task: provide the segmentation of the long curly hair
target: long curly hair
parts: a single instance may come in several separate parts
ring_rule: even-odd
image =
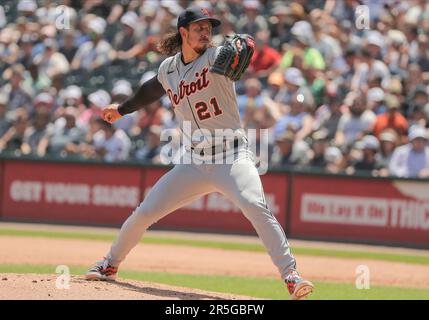
[[[179,31],[175,31],[173,32],[167,33],[159,42],[157,46],[157,50],[162,54],[167,56],[171,56],[181,51],[181,47],[183,42],[181,35]],[[207,47],[214,47],[213,41],[210,41],[210,42]],[[184,27],[189,31],[189,26]]]
[[[182,40],[181,33],[178,31],[174,32],[171,32],[165,35],[158,44],[157,48],[161,54],[169,56],[171,56],[175,54],[181,50]]]

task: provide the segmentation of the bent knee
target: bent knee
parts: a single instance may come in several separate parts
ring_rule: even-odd
[[[270,213],[267,204],[263,201],[261,201],[244,199],[240,201],[239,206],[240,204],[240,208],[246,215],[246,213],[253,214],[257,214],[261,213],[265,214]]]
[[[149,219],[153,221],[157,221],[166,215],[170,212],[171,212],[170,209],[166,208],[166,207],[159,204],[151,204],[150,202],[146,203],[144,201],[134,210],[133,215],[137,215],[139,217],[144,217],[145,219]]]

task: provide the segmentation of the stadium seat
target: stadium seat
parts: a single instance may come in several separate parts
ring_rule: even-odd
[[[108,71],[109,65],[104,65],[100,67],[96,69],[95,69],[88,74],[88,77],[85,83],[85,87],[83,89],[84,93],[87,93],[100,89],[110,90],[111,88],[110,80]]]
[[[17,1],[11,0],[4,0],[0,2],[1,6],[2,5],[5,12],[6,19],[8,23],[10,23],[16,20],[18,16],[17,5]]]
[[[105,40],[110,43],[112,43],[116,35],[120,30],[118,23],[113,23],[115,24],[108,24],[106,27],[104,34]]]
[[[81,86],[83,84],[87,82],[88,74],[87,70],[83,69],[75,69],[77,70],[72,70],[66,75],[64,80],[64,84],[66,87],[72,85],[77,85]]]
[[[135,74],[140,72],[136,70],[137,66],[136,59],[120,60],[118,59],[113,61],[107,69],[108,73],[108,79],[112,86],[117,80],[122,79],[126,79],[132,83],[132,79],[134,79],[138,76]]]

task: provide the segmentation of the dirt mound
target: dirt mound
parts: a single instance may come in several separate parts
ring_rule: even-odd
[[[139,244],[129,255],[121,266],[119,273],[123,270],[209,275],[217,275],[278,278],[278,272],[266,252],[251,252],[169,245],[147,244]],[[371,285],[429,288],[428,266],[398,262],[362,259],[352,259],[332,257],[304,256],[296,255],[299,272],[305,277],[314,280],[340,282],[354,284],[356,280],[356,269],[360,264],[369,268]],[[15,264],[42,265],[53,265],[52,272],[55,273],[55,266],[62,265],[88,267],[105,253],[111,245],[111,241],[99,241],[68,239],[58,239],[2,236],[0,240],[0,264],[11,265]]]
[[[139,281],[119,279],[115,282],[87,281],[79,276],[70,276],[69,289],[64,289],[64,282],[60,280],[57,280],[57,276],[53,275],[23,274],[2,274],[0,277],[0,300],[12,299],[17,300],[108,300],[118,300],[238,300],[255,299],[250,297],[204,291],[202,290],[178,287]],[[57,288],[57,283],[62,289]]]

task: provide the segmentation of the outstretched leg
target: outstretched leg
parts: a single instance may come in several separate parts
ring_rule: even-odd
[[[302,280],[296,271],[296,261],[291,252],[290,246],[283,229],[266,204],[264,193],[259,175],[253,161],[253,157],[249,151],[241,149],[238,158],[231,164],[218,165],[211,176],[219,192],[222,193],[241,209],[243,213],[253,226],[258,234],[273,262],[278,269],[282,279],[286,282],[293,298],[297,298],[305,291],[305,295],[309,294],[314,286],[310,282]]]
[[[111,268],[116,277],[116,270],[119,265],[125,258],[130,251],[137,245],[145,231],[155,222],[177,209],[195,200],[201,196],[214,190],[210,183],[206,180],[197,167],[190,165],[177,165],[160,179],[153,187],[146,196],[142,203],[138,206],[122,226],[117,238],[113,243],[110,250],[107,254],[104,261],[100,261],[106,266],[94,266],[94,272],[87,273],[87,279],[91,280],[99,277],[99,268]],[[103,278],[98,280],[108,280]],[[114,279],[113,275],[110,279]]]

